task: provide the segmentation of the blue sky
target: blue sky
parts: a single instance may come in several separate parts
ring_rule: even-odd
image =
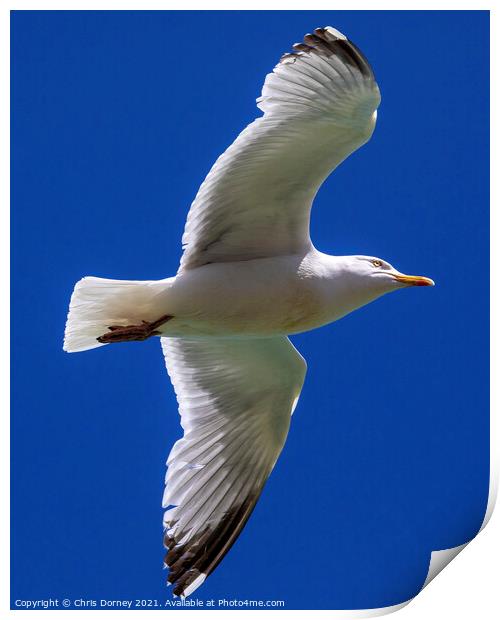
[[[75,281],[84,275],[131,279],[162,278],[175,273],[180,255],[180,240],[188,207],[213,161],[259,113],[254,104],[264,78],[284,51],[315,27],[331,24],[347,34],[370,59],[383,95],[373,140],[343,163],[319,191],[313,211],[311,235],[319,250],[335,254],[381,255],[403,271],[433,277],[437,287],[391,293],[333,325],[292,338],[310,366],[285,449],[247,526],[225,560],[196,594],[199,599],[282,599],[288,608],[362,608],[396,604],[416,594],[426,576],[430,550],[458,545],[473,537],[481,523],[488,491],[488,134],[489,19],[487,12],[365,12],[361,11],[227,12],[21,12],[12,14],[12,482],[12,598],[167,599],[171,593],[164,586],[161,501],[166,456],[181,431],[173,392],[165,372],[159,342],[129,343],[80,354],[63,354],[62,339],[69,298]]]

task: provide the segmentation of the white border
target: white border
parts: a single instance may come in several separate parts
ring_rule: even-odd
[[[499,516],[493,518],[494,526],[481,533],[474,544],[433,554],[426,585],[460,550],[469,559],[456,562],[437,580],[438,584],[427,587],[418,595],[418,600],[401,612],[408,618],[441,618],[445,615],[452,618],[491,617],[491,613],[500,609],[496,577],[498,573],[498,553],[500,539]],[[0,213],[0,232],[3,237],[0,247],[0,266],[5,276],[2,289],[7,297],[0,306],[2,324],[6,325],[9,320],[9,300],[7,285],[9,278],[9,212],[7,207],[10,203],[9,164],[10,123],[9,119],[10,77],[9,71],[10,53],[10,10],[129,10],[207,9],[313,10],[297,0],[275,0],[270,7],[269,0],[253,0],[249,2],[226,1],[168,2],[160,0],[108,0],[79,2],[75,0],[59,1],[20,0],[4,4],[0,13],[0,38],[2,51],[0,65],[1,83],[5,85],[0,98],[1,123],[0,132],[5,139],[1,150],[0,187],[3,197]],[[387,0],[371,1],[352,0],[342,5],[323,0],[314,2],[314,10],[399,10],[404,9],[435,10],[491,10],[491,4],[483,2],[475,4],[459,0],[435,1],[423,0],[410,6]],[[4,423],[2,461],[2,487],[6,499],[8,487],[9,427],[7,412],[9,408],[8,386],[9,350],[8,344],[4,342],[2,350],[3,371],[0,375],[3,385],[0,394],[4,405],[1,409]],[[493,441],[498,431],[498,395],[492,381],[491,462],[492,481],[488,507],[483,529],[491,515],[498,485],[498,454]],[[3,557],[1,587],[2,601],[1,611],[8,614],[17,612],[9,610],[9,553],[9,511],[6,505],[0,513],[3,523],[2,541]],[[315,610],[307,613],[331,617],[353,618],[371,617],[396,611],[406,606],[408,602],[388,608],[350,612]],[[494,242],[498,232],[498,217],[492,208],[491,225],[491,247],[492,275],[499,271],[498,252]],[[497,18],[494,10],[491,16],[492,39],[491,76],[495,76],[498,63],[494,60],[499,57],[498,40],[494,35]],[[498,328],[492,321],[491,341],[492,345],[491,365],[492,376],[499,377],[497,357]],[[491,316],[498,316],[496,277],[492,277]],[[302,612],[280,611],[224,611],[225,618],[232,614],[269,613],[289,614]],[[498,170],[497,144],[492,142],[491,170]],[[499,103],[495,84],[492,80],[491,109],[498,110]],[[113,611],[67,611],[66,614],[98,614],[109,614]],[[495,177],[492,173],[491,204],[495,205]],[[496,136],[497,126],[493,114],[492,121],[492,137]],[[464,44],[476,44],[464,33]],[[198,614],[202,611],[181,610],[185,614]],[[130,611],[135,614],[151,612]]]

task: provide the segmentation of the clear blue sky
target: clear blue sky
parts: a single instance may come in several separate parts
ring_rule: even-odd
[[[381,255],[403,271],[433,277],[436,288],[406,290],[386,296],[337,323],[292,339],[309,363],[309,371],[285,449],[246,528],[226,558],[195,596],[199,598],[284,599],[288,608],[361,608],[395,604],[415,595],[425,579],[431,549],[454,547],[471,538],[481,524],[488,490],[488,128],[489,25],[487,12],[77,12],[21,12],[12,14],[12,263],[13,385],[12,598],[167,599],[171,592],[164,587],[161,502],[166,456],[181,432],[173,391],[165,372],[159,341],[122,344],[80,354],[63,354],[62,339],[69,298],[75,281],[85,275],[132,279],[162,278],[177,272],[182,230],[190,202],[214,160],[259,112],[254,105],[265,75],[292,43],[316,26],[333,25],[348,35],[370,59],[382,92],[378,126],[370,143],[345,161],[319,192],[313,212],[312,239],[326,253]]]

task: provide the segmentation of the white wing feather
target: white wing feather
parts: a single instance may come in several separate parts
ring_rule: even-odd
[[[361,52],[339,32],[331,28],[321,28],[304,38],[304,44],[296,44],[294,53],[283,56],[280,62],[266,78],[258,106],[265,114],[248,126],[219,158],[201,186],[189,212],[182,241],[184,249],[180,269],[188,269],[212,262],[224,262],[298,253],[310,248],[309,221],[311,204],[321,184],[334,168],[350,154],[369,139],[375,126],[375,111],[380,101],[380,94],[371,69]]]
[[[176,392],[184,435],[173,447],[168,459],[164,507],[173,506],[165,512],[165,544],[169,549],[165,561],[170,570],[168,580],[174,584],[174,594],[186,596],[194,591],[214,569],[234,542],[250,515],[285,442],[291,414],[301,391],[306,367],[303,359],[286,337],[257,339],[223,339],[161,338],[167,368]]]

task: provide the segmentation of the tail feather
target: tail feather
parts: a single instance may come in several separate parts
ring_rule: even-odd
[[[155,320],[162,305],[162,295],[165,291],[165,281],[138,281],[116,280],[88,276],[83,278],[76,284],[71,298],[65,331],[63,349],[68,352],[82,351],[106,345],[97,341],[98,337],[105,333],[110,325],[123,325],[139,323],[143,320]]]

